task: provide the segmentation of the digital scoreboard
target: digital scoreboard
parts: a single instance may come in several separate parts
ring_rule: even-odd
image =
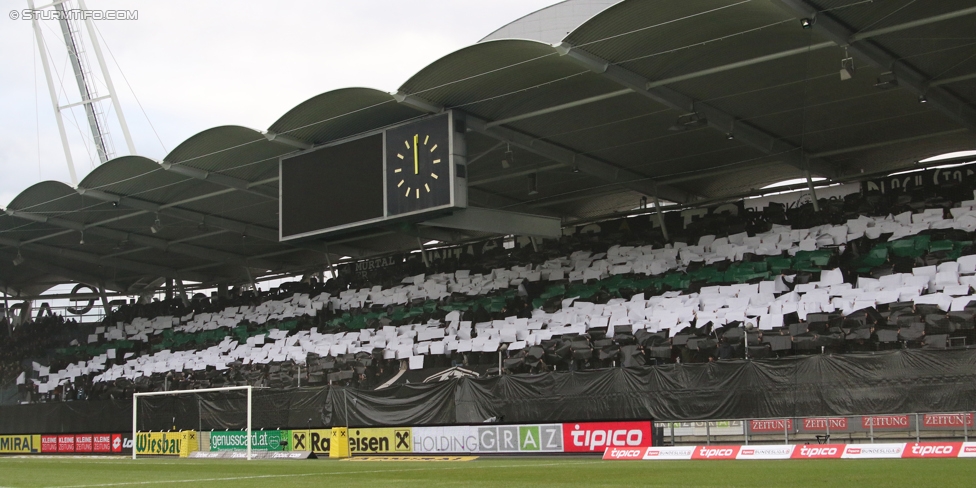
[[[420,218],[429,213],[442,213],[446,210],[466,207],[466,189],[465,151],[463,127],[459,133],[454,113],[449,112],[314,148],[279,160],[279,233],[281,241],[337,232],[381,223],[396,219]]]

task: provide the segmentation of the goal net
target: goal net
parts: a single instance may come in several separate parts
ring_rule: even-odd
[[[132,415],[132,437],[134,441],[132,459],[136,459],[139,454],[187,455],[197,441],[195,433],[215,429],[243,431],[237,437],[223,436],[229,445],[221,447],[244,450],[249,461],[252,457],[253,386],[231,386],[227,387],[137,393],[133,394]]]

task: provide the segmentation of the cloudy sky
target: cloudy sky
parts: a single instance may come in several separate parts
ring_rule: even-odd
[[[88,9],[137,10],[138,20],[96,22],[103,50],[138,153],[158,160],[189,136],[216,125],[234,124],[264,130],[288,109],[313,96],[339,87],[362,86],[394,92],[405,80],[432,61],[475,42],[510,21],[557,2],[553,0],[357,0],[225,1],[153,0],[85,0]],[[30,20],[0,19],[0,206],[4,207],[22,190],[42,180],[70,181]],[[56,20],[41,23],[62,105],[80,100]],[[65,122],[79,180],[98,164],[82,108],[65,113]],[[114,113],[106,102],[116,154],[126,154],[124,138],[114,123]],[[0,0],[3,12],[26,9],[26,0]],[[36,0],[35,5],[48,4],[48,0]],[[88,53],[94,70],[94,53]]]

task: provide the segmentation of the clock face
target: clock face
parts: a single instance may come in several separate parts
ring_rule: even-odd
[[[445,114],[405,126],[389,130],[386,134],[386,165],[387,211],[388,215],[398,215],[416,211],[449,205],[451,201],[451,188],[452,184],[449,130],[449,117]]]

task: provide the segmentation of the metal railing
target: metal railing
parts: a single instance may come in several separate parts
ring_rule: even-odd
[[[890,442],[895,440],[921,442],[925,440],[961,440],[967,442],[970,433],[974,427],[974,411],[962,412],[944,412],[834,416],[787,417],[698,421],[655,421],[655,427],[664,445],[692,445],[770,443],[796,444],[801,443],[836,444]]]

